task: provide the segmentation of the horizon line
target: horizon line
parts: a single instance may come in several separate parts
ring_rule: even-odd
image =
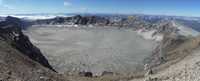
[[[179,15],[174,15],[160,14],[152,14],[138,13],[88,13],[78,12],[66,13],[62,12],[54,13],[44,13],[36,12],[34,13],[22,13],[8,14],[1,14],[0,12],[0,16],[3,15],[8,15],[6,16],[13,15],[54,15],[52,14],[56,15],[54,14],[70,15],[68,14],[75,15],[87,15],[85,14],[90,15],[140,15],[155,16],[159,16],[174,17],[187,17],[200,18],[200,16],[193,16]]]

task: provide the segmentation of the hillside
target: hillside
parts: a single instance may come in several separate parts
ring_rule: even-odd
[[[0,68],[1,66],[0,73],[0,80],[7,81],[48,81],[46,80],[51,81],[59,80],[57,81],[62,81],[64,80],[60,78],[58,74],[56,74],[54,69],[49,65],[48,61],[42,54],[39,49],[32,44],[29,40],[29,38],[22,33],[20,20],[16,18],[11,17],[7,17],[6,20],[7,21],[0,22]]]
[[[162,63],[158,66],[153,68],[153,72],[155,73],[149,75],[144,78],[137,79],[131,80],[134,81],[169,81],[198,81],[200,80],[199,76],[200,74],[199,70],[200,66],[199,67],[200,58],[199,60],[200,56],[199,45],[200,41],[199,39],[200,37],[195,37],[197,38],[193,38],[189,39],[183,43],[179,45],[175,46],[177,47],[172,47],[171,52],[168,51],[166,54],[167,61],[164,63]]]
[[[1,66],[0,73],[0,80],[5,81],[65,81],[61,78],[62,77],[51,70],[48,69],[44,67],[40,64],[32,60],[27,56],[26,56],[1,39],[0,42],[0,68]]]

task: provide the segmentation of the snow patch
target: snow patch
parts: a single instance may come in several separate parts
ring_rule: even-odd
[[[156,30],[149,30],[141,29],[137,31],[137,34],[141,36],[145,39],[150,40],[161,41],[163,39],[163,35],[161,34],[155,34],[156,32]]]

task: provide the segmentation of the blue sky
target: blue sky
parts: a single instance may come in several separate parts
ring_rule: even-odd
[[[0,0],[0,14],[7,14],[34,13],[113,13],[130,14],[139,13],[157,15],[157,14],[162,15],[169,15],[188,16],[199,16],[200,18],[200,0]]]

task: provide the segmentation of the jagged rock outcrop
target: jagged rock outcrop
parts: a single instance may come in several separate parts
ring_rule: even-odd
[[[31,59],[50,69],[54,71],[55,71],[48,62],[48,61],[42,54],[39,49],[32,44],[27,36],[23,34],[22,30],[23,24],[20,19],[12,17],[7,17],[5,21],[0,22],[0,36],[1,40],[3,40],[7,42],[9,44],[14,48],[21,52],[23,54],[27,56]]]
[[[77,16],[67,17],[57,17],[52,19],[38,20],[35,21],[34,24],[46,24],[50,25],[49,24],[53,25],[58,24],[69,24],[84,25],[90,25],[105,26],[119,26],[117,27],[125,26],[123,27],[130,25],[134,25],[131,23],[133,23],[131,19],[125,18],[116,18],[111,16],[111,17],[94,16],[87,16],[75,15]]]
[[[134,28],[132,29],[137,30],[144,29],[148,31],[153,30],[157,30],[156,34],[157,33],[172,32],[178,31],[178,29],[177,28],[173,26],[173,22],[176,22],[172,20],[166,20],[161,18],[155,19],[151,21],[150,19],[148,20],[145,18],[140,17],[136,16],[87,16],[75,15],[77,16],[67,17],[58,17],[51,19],[45,19],[33,21],[33,24],[36,25],[73,25],[71,26],[77,25],[81,25],[88,26],[86,25],[99,26],[110,26],[122,28]]]
[[[38,20],[35,21],[34,24],[46,24],[50,25],[63,24],[69,25],[70,24],[85,25],[91,25],[89,24],[96,25],[107,25],[109,24],[109,20],[103,17],[93,16],[85,16],[75,15],[77,16],[69,17],[57,17],[52,19]]]

